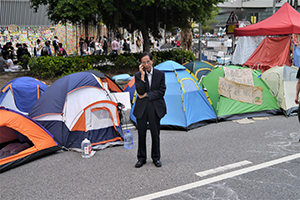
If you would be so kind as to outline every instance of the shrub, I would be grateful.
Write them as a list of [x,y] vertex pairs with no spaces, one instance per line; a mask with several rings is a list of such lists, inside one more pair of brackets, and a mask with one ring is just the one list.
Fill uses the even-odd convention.
[[[131,70],[137,68],[139,64],[139,53],[126,53],[119,55],[99,55],[79,56],[61,57],[47,56],[43,57],[35,58],[22,57],[22,66],[29,66],[31,76],[36,77],[40,79],[51,79],[58,78],[65,75],[78,72],[85,71],[89,69],[96,69],[100,71],[119,70]],[[158,51],[152,52],[154,57],[154,66],[168,60],[172,60],[181,64],[195,60],[194,52],[188,51],[180,50],[176,50],[162,51]]]

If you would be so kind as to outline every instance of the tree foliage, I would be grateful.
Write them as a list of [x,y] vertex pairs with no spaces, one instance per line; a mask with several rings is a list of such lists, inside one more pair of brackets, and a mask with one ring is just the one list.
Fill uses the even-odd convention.
[[203,23],[207,20],[211,18],[212,11],[216,9],[214,5],[225,1],[223,0],[83,0],[79,1],[75,0],[30,0],[33,8],[37,9],[40,4],[48,5],[48,13],[49,19],[55,22],[61,21],[66,22],[81,22],[85,20],[94,20],[96,15],[99,15],[105,24],[112,28],[124,27],[131,32],[137,29],[141,31],[144,39],[144,49],[149,51],[149,33],[157,37],[159,33],[159,28],[165,28],[169,30],[173,27],[179,27],[183,29],[190,27],[190,21],[192,20]]

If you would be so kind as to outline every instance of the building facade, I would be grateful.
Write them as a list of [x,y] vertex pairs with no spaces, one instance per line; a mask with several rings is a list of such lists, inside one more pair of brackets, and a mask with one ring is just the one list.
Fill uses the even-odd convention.
[[[224,27],[226,26],[226,22],[231,12],[234,11],[239,21],[249,21],[252,23],[256,23],[265,19],[269,17],[273,14],[273,8],[275,4],[275,11],[276,11],[286,2],[291,3],[294,8],[295,0],[225,0],[225,2],[223,3],[218,4],[219,9],[220,7],[220,12],[218,16],[216,18],[220,21],[216,25],[216,27]],[[298,1],[298,6],[297,11],[300,12],[300,1]]]
[[42,27],[49,27],[52,25],[46,14],[47,7],[45,6],[40,6],[37,13],[34,12],[34,9],[31,9],[30,6],[31,5],[29,0],[0,0],[0,27],[7,27],[13,24],[17,25],[19,27],[33,27],[37,26]]

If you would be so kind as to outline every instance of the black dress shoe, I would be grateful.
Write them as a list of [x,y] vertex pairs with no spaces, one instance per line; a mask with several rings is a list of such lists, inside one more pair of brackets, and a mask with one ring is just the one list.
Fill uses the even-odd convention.
[[154,161],[153,162],[156,167],[161,167],[162,165],[162,163],[158,160]]
[[146,161],[138,161],[135,166],[135,168],[139,168],[143,166],[143,164],[146,164]]

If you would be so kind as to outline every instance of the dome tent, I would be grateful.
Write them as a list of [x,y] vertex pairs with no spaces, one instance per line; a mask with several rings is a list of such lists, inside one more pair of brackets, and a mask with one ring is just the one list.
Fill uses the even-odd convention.
[[10,109],[15,110],[24,114],[27,115],[34,104],[48,87],[47,85],[40,81],[34,78],[30,77],[19,77],[10,81],[5,85],[2,88],[0,92],[0,106],[3,106]]
[[296,87],[298,80],[296,76],[298,70],[299,69],[295,67],[283,66],[281,67],[277,66],[272,68],[271,68],[264,72],[261,77],[264,81],[269,87],[274,96],[277,98],[279,107],[283,110],[283,113],[287,116],[294,115],[298,114],[298,105],[294,102],[295,96],[295,91],[290,88],[296,88]]
[[43,156],[54,152],[60,149],[57,144],[54,140],[52,135],[48,131],[35,121],[28,117],[18,112],[2,107],[0,107],[0,172],[5,171]]
[[183,66],[184,66],[195,75],[200,82],[202,76],[205,75],[205,76],[211,72],[214,67],[213,65],[208,62],[204,61],[195,61],[191,62],[183,64]]
[[68,148],[80,149],[81,143],[84,138],[87,138],[91,141],[93,149],[102,149],[111,145],[123,144],[123,135],[118,112],[117,105],[114,100],[109,91],[103,88],[101,80],[92,73],[88,72],[79,72],[62,77],[56,81],[47,89],[43,95],[34,105],[29,114],[28,115],[45,127],[48,131],[54,135],[59,145]]
[[[228,120],[241,119],[247,117],[255,117],[268,116],[282,113],[277,103],[277,99],[273,96],[269,90],[269,88],[264,81],[260,78],[261,72],[244,67],[232,66],[227,66],[225,67],[216,67],[206,76],[202,78],[201,83],[206,89],[212,103],[212,106],[219,120]],[[225,71],[228,71],[228,77],[225,72]],[[236,78],[241,77],[243,78]]]
[[[166,102],[167,109],[167,113],[161,120],[161,124],[162,128],[171,129],[176,129],[189,130],[216,121],[216,116],[204,92],[196,80],[185,67],[173,61],[166,61],[154,67],[159,70],[164,71],[165,75],[166,88],[166,92],[164,97]],[[136,119],[133,114],[134,106],[133,104],[130,115],[131,120],[136,123]]]

